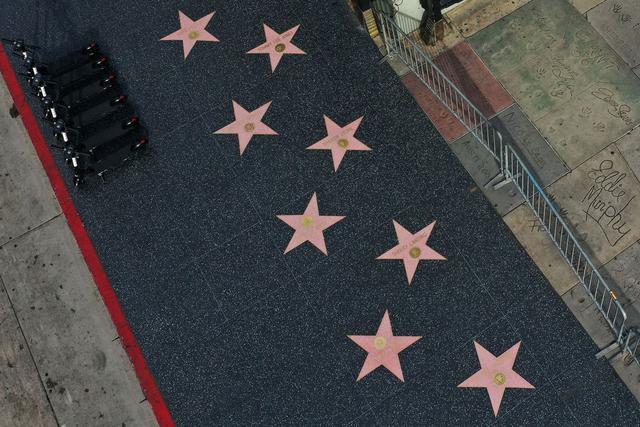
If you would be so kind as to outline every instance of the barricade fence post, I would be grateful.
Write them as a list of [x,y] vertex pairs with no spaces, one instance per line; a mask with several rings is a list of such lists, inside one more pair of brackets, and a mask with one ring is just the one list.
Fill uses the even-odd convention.
[[638,351],[640,347],[640,334],[637,329],[634,328],[633,330],[630,330],[625,341],[624,349],[624,353],[625,363],[631,363],[634,359],[637,363],[640,355]]

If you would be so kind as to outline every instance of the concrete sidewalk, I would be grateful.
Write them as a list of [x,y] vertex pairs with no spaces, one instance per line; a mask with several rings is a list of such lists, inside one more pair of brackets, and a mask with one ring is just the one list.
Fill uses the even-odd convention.
[[[547,190],[565,214],[613,287],[630,317],[629,325],[640,325],[640,195],[640,78],[640,4],[635,0],[468,0],[448,13],[447,50],[433,58],[443,71],[498,128],[506,139],[522,151]],[[600,348],[606,347],[615,340],[606,323],[538,221],[511,184],[497,190],[483,187],[498,171],[491,157],[418,79],[396,60],[392,65],[469,172],[547,278]],[[628,367],[617,358],[611,362],[635,395],[640,398],[640,369],[634,364]]]
[[4,81],[0,79],[0,219],[0,385],[0,426],[156,426],[155,418],[143,394],[132,367],[72,234],[20,118],[13,118],[8,114],[13,102]]

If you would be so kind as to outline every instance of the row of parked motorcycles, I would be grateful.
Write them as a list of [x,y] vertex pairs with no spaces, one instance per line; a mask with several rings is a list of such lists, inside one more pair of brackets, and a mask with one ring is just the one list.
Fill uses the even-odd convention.
[[56,142],[51,146],[63,152],[65,162],[73,168],[73,182],[76,187],[82,185],[88,175],[96,174],[102,177],[105,172],[118,166],[148,147],[148,136],[111,67],[108,58],[102,54],[98,45],[94,43],[49,62],[36,61],[36,46],[28,45],[22,41],[2,39],[11,45],[12,52],[21,58],[25,68],[21,75],[25,77],[33,94],[38,97],[42,108],[44,120],[51,124]]

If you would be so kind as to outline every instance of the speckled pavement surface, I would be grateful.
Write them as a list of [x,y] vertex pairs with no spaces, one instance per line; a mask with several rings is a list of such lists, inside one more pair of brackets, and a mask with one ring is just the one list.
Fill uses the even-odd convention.
[[[390,68],[378,65],[379,53],[342,2],[262,1],[248,5],[234,1],[199,2],[139,0],[135,11],[127,1],[77,3],[11,0],[0,19],[3,35],[54,48],[89,34],[109,53],[150,131],[153,149],[149,155],[109,175],[105,185],[93,185],[74,193],[75,201],[154,375],[178,425],[410,425],[516,425],[637,425],[640,421],[637,403],[608,365],[593,358],[597,349],[481,193],[468,191],[475,184]],[[494,417],[486,390],[455,387],[479,369],[473,340],[497,356],[522,340],[514,370],[537,388],[506,390],[498,418]],[[346,336],[373,334],[386,310],[391,314],[395,334],[424,337],[400,354],[405,383],[382,367],[356,382],[366,354]],[[429,245],[447,257],[447,261],[422,261],[409,287],[401,262],[374,260],[397,242],[392,219],[414,232],[437,220]],[[347,216],[325,232],[328,257],[308,243],[282,255],[292,233],[290,227],[276,218],[277,214],[303,212],[313,192],[317,192],[321,214]],[[356,136],[373,150],[349,153],[336,173],[327,154],[305,149],[325,136],[323,114],[343,125],[365,115]],[[212,134],[233,120],[232,99],[250,110],[273,101],[263,120],[279,133],[278,137],[257,136],[240,158],[236,136]],[[263,22],[280,32],[302,24],[293,41],[308,55],[286,55],[272,75],[266,56],[244,54],[264,41]],[[208,29],[220,43],[197,43],[185,61],[181,43],[158,41],[178,28],[178,8],[194,20],[216,10]]]
[[634,128],[640,121],[640,85],[637,77],[594,28],[568,2],[553,0],[536,0],[530,2],[506,17],[477,33],[469,41],[478,54],[569,167],[574,169]]

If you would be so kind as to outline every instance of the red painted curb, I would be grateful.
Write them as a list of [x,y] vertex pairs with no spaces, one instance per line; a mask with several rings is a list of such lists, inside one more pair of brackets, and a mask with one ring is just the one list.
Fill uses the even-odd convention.
[[129,325],[95,249],[76,209],[36,119],[27,101],[4,47],[0,43],[0,72],[3,76],[34,147],[45,170],[72,232],[76,240],[87,265],[93,276],[98,289],[114,323],[123,346],[127,353],[133,365],[144,394],[151,406],[158,422],[161,427],[174,427],[175,423]]

